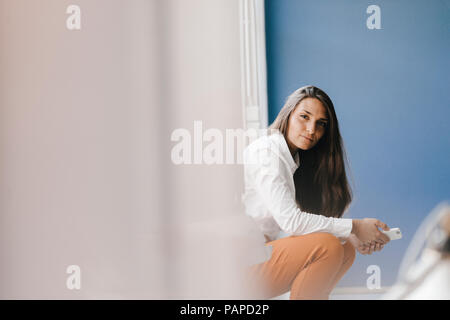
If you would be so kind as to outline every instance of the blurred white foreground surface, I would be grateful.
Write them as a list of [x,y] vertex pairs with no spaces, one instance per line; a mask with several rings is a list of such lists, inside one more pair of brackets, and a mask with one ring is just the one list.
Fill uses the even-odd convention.
[[403,259],[399,272],[398,281],[387,294],[383,296],[383,299],[399,299],[403,300],[418,299],[450,300],[450,255],[449,250],[450,228],[450,207],[446,202],[436,207],[425,219],[418,229]]

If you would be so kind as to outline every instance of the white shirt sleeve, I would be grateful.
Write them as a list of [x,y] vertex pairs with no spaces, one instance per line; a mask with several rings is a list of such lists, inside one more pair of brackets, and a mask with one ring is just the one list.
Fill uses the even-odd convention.
[[298,207],[295,199],[295,195],[289,187],[289,179],[293,179],[288,170],[284,170],[282,160],[272,151],[266,149],[257,151],[253,156],[257,156],[258,160],[247,166],[248,173],[255,183],[255,187],[261,198],[276,222],[284,232],[290,235],[302,235],[317,232],[327,232],[332,234],[339,238],[346,238],[350,235],[352,228],[352,219],[335,218],[304,212]]

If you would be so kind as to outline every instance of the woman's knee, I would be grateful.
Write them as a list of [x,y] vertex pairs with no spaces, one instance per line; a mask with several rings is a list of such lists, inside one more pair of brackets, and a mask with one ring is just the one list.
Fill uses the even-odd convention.
[[335,236],[329,233],[317,233],[316,236],[316,240],[318,245],[321,249],[333,254],[339,256],[343,258],[344,256],[344,248],[339,239]]

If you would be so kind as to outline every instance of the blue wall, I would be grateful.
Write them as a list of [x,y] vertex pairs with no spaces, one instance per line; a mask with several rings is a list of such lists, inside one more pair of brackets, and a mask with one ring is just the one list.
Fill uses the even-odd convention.
[[[325,0],[306,1],[294,0],[266,0],[266,20],[269,108],[269,122],[273,121],[288,95],[299,87],[312,83],[326,91],[334,102],[350,164],[355,199],[345,217],[355,218],[377,217],[392,227],[400,227],[404,235],[402,240],[393,241],[381,251],[369,256],[358,255],[354,265],[338,286],[366,286],[366,267],[377,264],[381,269],[381,286],[393,285],[403,255],[416,229],[427,214],[441,201],[450,199],[450,80],[450,1],[422,1],[400,0],[375,1]],[[369,30],[366,26],[367,15],[366,10],[369,5],[378,5],[381,10],[381,30]]]

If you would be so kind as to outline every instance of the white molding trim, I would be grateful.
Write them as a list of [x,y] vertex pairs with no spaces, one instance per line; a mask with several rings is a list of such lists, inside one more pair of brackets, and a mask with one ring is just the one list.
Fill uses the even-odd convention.
[[265,32],[264,0],[239,0],[240,24],[241,77],[241,90],[244,127],[246,129],[252,128],[257,129],[267,128],[268,124],[267,80],[266,61]]
[[[332,291],[329,296],[330,300],[342,300],[338,296],[347,296],[347,299],[355,300],[359,300],[361,299],[366,300],[368,295],[375,295],[379,296],[379,299],[385,299],[385,295],[391,291],[393,287],[382,287],[379,289],[369,289],[366,287],[335,287]],[[290,296],[290,291],[289,291],[281,295],[272,298],[269,300],[289,300]]]

